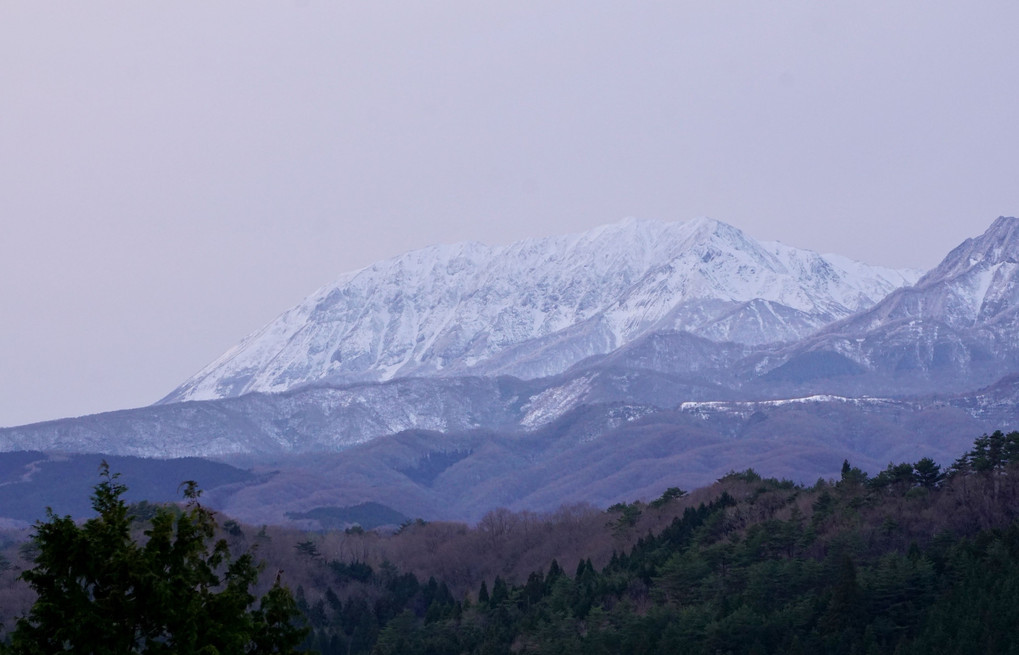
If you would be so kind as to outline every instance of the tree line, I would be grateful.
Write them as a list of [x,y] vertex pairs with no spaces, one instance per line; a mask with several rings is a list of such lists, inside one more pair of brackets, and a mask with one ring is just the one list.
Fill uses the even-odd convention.
[[[14,652],[59,652],[57,640],[70,638],[45,626],[87,624],[139,650],[80,650],[90,652],[210,652],[431,653],[847,653],[1019,653],[1019,441],[1019,431],[978,437],[973,448],[945,469],[929,458],[892,465],[872,476],[845,461],[840,478],[807,485],[762,477],[752,470],[731,473],[710,487],[689,493],[673,487],[653,502],[620,503],[604,511],[576,507],[548,516],[494,510],[475,527],[415,520],[389,536],[351,528],[344,532],[300,533],[226,523],[219,530],[190,487],[184,508],[147,508],[154,516],[133,522],[108,471],[95,492],[98,518],[79,526],[55,516],[36,527],[34,566],[20,574],[38,593],[38,601],[8,636]],[[95,574],[71,554],[101,544],[111,582],[70,594],[56,582],[68,569],[79,582]],[[292,594],[282,584],[260,581],[250,552],[231,558],[237,547],[252,548],[296,587]],[[141,618],[135,605],[141,598],[160,618]],[[77,603],[55,613],[55,597],[71,596]]]

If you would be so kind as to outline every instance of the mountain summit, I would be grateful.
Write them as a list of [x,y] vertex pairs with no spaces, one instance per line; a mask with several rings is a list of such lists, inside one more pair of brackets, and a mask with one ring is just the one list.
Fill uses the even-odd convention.
[[277,392],[313,383],[345,384],[417,376],[480,374],[533,378],[556,374],[587,357],[604,354],[657,330],[685,331],[713,341],[754,345],[795,340],[874,304],[894,290],[917,281],[917,273],[869,266],[837,256],[825,256],[775,243],[757,242],[735,227],[705,217],[683,223],[629,219],[582,233],[523,241],[500,247],[469,243],[427,247],[344,275],[248,337],[159,402],[235,397],[253,391]]
[[795,480],[835,477],[846,458],[871,471],[890,461],[951,460],[977,434],[1015,427],[1019,383],[1019,231],[1016,219],[998,219],[983,235],[964,242],[910,288],[911,276],[753,239],[732,227],[706,218],[680,224],[629,220],[585,233],[526,241],[495,249],[474,243],[426,248],[343,276],[238,345],[168,398],[166,404],[0,430],[0,451],[45,450],[157,457],[206,456],[255,463],[271,475],[217,494],[222,510],[254,522],[281,521],[291,512],[377,502],[411,515],[476,520],[491,507],[546,509],[581,500],[607,505],[744,467]]
[[1019,369],[1019,218],[1000,217],[980,236],[968,239],[949,253],[942,262],[911,287],[898,289],[872,308],[830,326],[791,349],[792,355],[783,366],[787,369],[809,356],[816,359],[819,352],[849,360],[859,375],[859,382],[873,393],[947,391],[959,391],[993,383],[1005,373]]
[[925,276],[924,285],[933,285],[954,279],[967,274],[984,272],[1002,267],[1014,269],[1019,260],[1019,218],[1002,216],[996,219],[984,234],[977,237],[968,239],[950,252],[938,267]]

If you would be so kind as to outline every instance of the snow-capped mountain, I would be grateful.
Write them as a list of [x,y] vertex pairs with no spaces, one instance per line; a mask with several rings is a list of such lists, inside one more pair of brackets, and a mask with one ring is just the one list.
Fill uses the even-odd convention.
[[1019,218],[998,217],[983,235],[968,239],[950,252],[938,266],[925,275],[911,288],[897,291],[871,310],[847,322],[845,331],[869,331],[903,321],[934,321],[955,330],[977,329],[1002,322],[1019,310]]
[[232,397],[255,391],[278,392],[308,384],[383,381],[401,377],[506,374],[526,379],[558,374],[585,358],[610,352],[644,335],[663,330],[688,332],[710,340],[755,345],[799,339],[836,320],[870,307],[893,290],[916,282],[920,273],[868,266],[847,259],[754,240],[734,227],[704,217],[686,222],[628,220],[584,233],[523,241],[500,248],[471,243],[424,248],[342,276],[243,341],[170,394],[162,402]]
[[[669,485],[695,486],[742,467],[801,481],[836,476],[845,459],[874,472],[890,461],[953,460],[981,432],[1019,429],[1019,220],[1001,218],[984,234],[962,244],[911,288],[912,276],[752,240],[733,228],[707,219],[675,224],[631,221],[582,234],[491,248],[474,244],[429,248],[344,276],[248,339],[173,394],[180,399],[212,397],[0,430],[0,451],[34,450],[153,457],[204,456],[257,466],[248,483],[218,488],[215,506],[252,522],[286,521],[287,512],[373,501],[415,516],[476,520],[493,506],[551,510],[565,502],[611,503],[656,495]],[[33,453],[18,483],[31,479],[40,457]],[[244,393],[292,387],[282,393]],[[550,369],[556,375],[523,379]]]
[[[846,373],[859,378],[873,391],[960,391],[991,383],[1019,369],[1019,218],[1000,217],[979,237],[969,239],[949,253],[940,265],[922,277],[913,287],[898,289],[872,308],[830,326],[789,349],[779,369],[795,369],[809,377],[814,374],[802,363],[823,353],[829,363],[840,357]],[[885,380],[884,390],[874,381],[879,377]]]

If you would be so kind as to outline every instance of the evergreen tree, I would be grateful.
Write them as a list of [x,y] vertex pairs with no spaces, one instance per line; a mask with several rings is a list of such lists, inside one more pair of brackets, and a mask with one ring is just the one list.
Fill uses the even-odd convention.
[[132,519],[122,497],[126,489],[103,462],[91,504],[98,515],[79,526],[68,516],[60,517],[49,512],[47,521],[37,523],[32,541],[37,552],[34,567],[21,575],[39,596],[27,616],[19,620],[11,636],[11,651],[28,654],[69,652],[100,655],[153,654],[205,654],[294,653],[305,632],[294,624],[297,614],[291,593],[277,582],[255,610],[250,589],[257,579],[257,569],[250,553],[232,559],[224,539],[211,544],[216,527],[212,512],[198,504],[199,492],[194,482],[184,483],[185,508],[181,512],[167,507],[157,508],[145,533],[147,540],[142,546],[131,535]]
[[917,484],[925,488],[931,489],[937,486],[945,476],[940,471],[940,466],[933,461],[930,457],[924,457],[913,465],[914,471],[913,476]]

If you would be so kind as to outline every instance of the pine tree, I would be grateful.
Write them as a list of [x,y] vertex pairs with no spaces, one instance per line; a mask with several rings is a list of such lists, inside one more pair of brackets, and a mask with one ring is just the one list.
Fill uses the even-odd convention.
[[69,516],[59,517],[49,511],[47,520],[37,523],[32,540],[37,551],[33,568],[21,575],[39,596],[27,616],[19,620],[11,636],[11,652],[24,654],[70,652],[100,655],[216,653],[220,655],[262,653],[293,653],[306,632],[294,624],[297,614],[291,593],[277,582],[255,610],[250,589],[257,579],[257,568],[250,553],[232,559],[225,539],[211,543],[217,527],[212,512],[198,504],[199,491],[193,481],[182,485],[187,503],[182,512],[166,507],[157,508],[145,533],[147,540],[142,546],[131,536],[132,518],[122,497],[126,489],[103,462],[91,504],[98,515],[79,526]]
[[938,485],[944,477],[940,470],[940,466],[929,457],[924,457],[913,465],[914,470],[913,475],[914,479],[918,485],[925,488],[932,489]]

